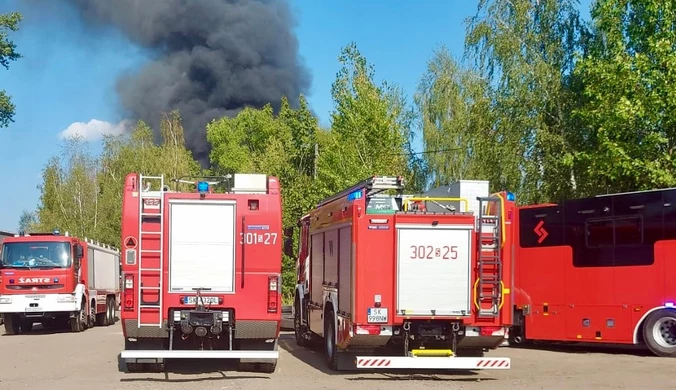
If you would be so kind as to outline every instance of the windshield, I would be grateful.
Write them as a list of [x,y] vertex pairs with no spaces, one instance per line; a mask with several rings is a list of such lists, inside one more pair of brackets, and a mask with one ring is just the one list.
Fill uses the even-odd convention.
[[4,243],[0,265],[4,268],[68,268],[71,264],[71,247],[69,243],[61,242],[31,242],[29,243]]

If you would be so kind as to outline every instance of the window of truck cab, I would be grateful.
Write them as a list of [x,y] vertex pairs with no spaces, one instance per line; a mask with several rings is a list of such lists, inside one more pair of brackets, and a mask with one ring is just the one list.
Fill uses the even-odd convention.
[[17,242],[9,243],[5,242],[2,249],[0,265],[4,268],[68,268],[72,263],[72,249],[70,243],[64,242]]

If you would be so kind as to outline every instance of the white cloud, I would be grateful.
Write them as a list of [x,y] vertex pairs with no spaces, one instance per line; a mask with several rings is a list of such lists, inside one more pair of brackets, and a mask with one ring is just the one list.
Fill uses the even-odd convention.
[[117,123],[112,123],[95,119],[91,119],[88,123],[80,122],[75,122],[69,125],[66,129],[59,133],[59,137],[62,139],[68,138],[76,136],[81,136],[86,141],[93,141],[103,138],[103,135],[120,135],[130,128],[133,123],[129,120],[123,120]]

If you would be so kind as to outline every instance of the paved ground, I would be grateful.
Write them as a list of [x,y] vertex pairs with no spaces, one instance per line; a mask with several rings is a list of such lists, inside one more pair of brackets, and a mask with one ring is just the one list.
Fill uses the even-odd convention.
[[409,373],[330,373],[326,371],[321,352],[296,347],[291,333],[283,334],[281,357],[276,371],[272,376],[235,372],[231,364],[211,361],[206,364],[190,361],[167,364],[167,374],[127,374],[118,370],[118,355],[124,346],[119,323],[114,326],[90,329],[81,334],[65,333],[48,333],[37,329],[31,333],[14,336],[4,336],[4,329],[0,331],[0,383],[0,389],[139,389],[183,389],[190,388],[213,389],[264,389],[268,390],[303,389],[417,389],[434,388],[450,390],[455,389],[575,389],[676,389],[676,382],[673,378],[674,360],[653,357],[644,352],[571,348],[552,350],[530,350],[503,348],[491,352],[490,356],[511,356],[513,369],[506,371],[489,371],[451,375],[440,373],[413,374]]

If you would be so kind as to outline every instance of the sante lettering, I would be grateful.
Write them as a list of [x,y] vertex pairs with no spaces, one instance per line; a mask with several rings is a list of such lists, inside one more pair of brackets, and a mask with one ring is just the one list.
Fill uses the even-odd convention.
[[38,278],[32,277],[34,278],[28,278],[20,277],[19,279],[19,283],[49,283],[51,282],[51,278]]

